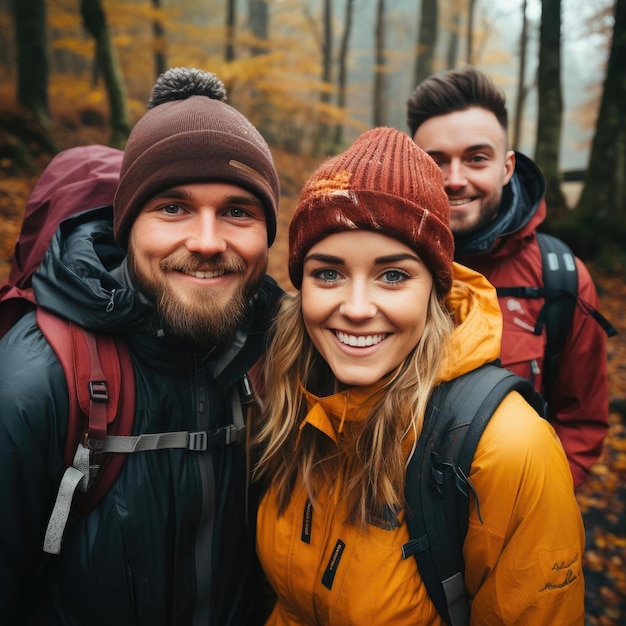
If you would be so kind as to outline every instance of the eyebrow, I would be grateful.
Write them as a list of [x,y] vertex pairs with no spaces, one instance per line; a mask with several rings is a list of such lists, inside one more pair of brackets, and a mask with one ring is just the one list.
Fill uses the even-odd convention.
[[[469,146],[463,149],[463,153],[467,153],[481,151],[495,151],[495,146],[490,143],[485,143],[481,144],[477,144]],[[446,152],[442,150],[426,150],[426,153],[432,156],[435,155],[442,155]]]
[[464,150],[468,151],[487,150],[491,150],[496,149],[494,145],[490,143],[480,143],[482,144],[477,144],[469,146]]
[[[194,194],[187,191],[188,190],[177,188],[171,188],[156,193],[150,199],[177,199],[191,201],[195,200]],[[226,204],[232,204],[254,206],[261,208],[263,208],[262,202],[254,196],[242,195],[233,194],[224,198],[223,203]]]
[[[382,256],[374,258],[374,263],[377,265],[381,265],[398,262],[405,260],[416,261],[421,263],[421,259],[415,255],[407,253],[401,253],[399,254]],[[318,253],[314,253],[307,256],[304,261],[305,263],[312,260],[324,263],[342,265],[346,263],[345,259],[337,256]]]

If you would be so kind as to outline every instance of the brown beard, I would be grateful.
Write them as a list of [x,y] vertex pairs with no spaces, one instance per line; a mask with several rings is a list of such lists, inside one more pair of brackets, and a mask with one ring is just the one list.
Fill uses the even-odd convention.
[[[224,345],[232,341],[238,328],[245,322],[247,316],[248,302],[261,285],[264,272],[253,276],[238,285],[233,295],[226,301],[223,296],[217,296],[213,289],[198,290],[198,295],[191,304],[182,300],[169,287],[165,281],[149,279],[138,271],[132,252],[129,250],[129,266],[132,278],[142,293],[154,302],[167,334],[181,339],[188,340],[203,346]],[[205,259],[196,255],[187,255],[182,259],[171,256],[161,261],[160,268],[163,272],[174,271],[188,271],[198,269],[216,271],[222,270],[243,274],[247,268],[240,257],[220,257],[212,260],[209,268]]]
[[459,228],[458,226],[453,229],[454,236],[466,239],[480,233],[490,224],[496,219],[500,205],[501,200],[499,199],[495,202],[491,202],[482,207],[478,216],[473,224],[463,226]]

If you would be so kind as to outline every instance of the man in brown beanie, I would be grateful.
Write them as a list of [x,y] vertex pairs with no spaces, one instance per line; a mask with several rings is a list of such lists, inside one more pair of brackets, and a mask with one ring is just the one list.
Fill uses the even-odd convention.
[[[281,291],[266,273],[269,246],[275,238],[280,185],[269,148],[253,124],[225,102],[225,86],[213,74],[176,67],[159,77],[146,113],[134,127],[127,144],[113,206],[95,209],[64,221],[32,282],[36,299],[50,311],[96,333],[112,335],[129,345],[135,382],[134,442],[139,436],[149,449],[127,455],[116,481],[90,513],[69,517],[60,553],[43,560],[42,543],[55,499],[65,497],[59,487],[66,467],[63,459],[68,406],[67,384],[59,362],[30,315],[18,322],[0,342],[1,467],[0,495],[7,513],[0,522],[1,551],[0,566],[0,613],[5,624],[180,625],[238,625],[262,623],[263,614],[256,603],[260,587],[254,547],[254,527],[245,448],[245,402],[252,400],[246,374],[264,353],[266,333]],[[187,435],[185,447],[174,446],[165,434]]]

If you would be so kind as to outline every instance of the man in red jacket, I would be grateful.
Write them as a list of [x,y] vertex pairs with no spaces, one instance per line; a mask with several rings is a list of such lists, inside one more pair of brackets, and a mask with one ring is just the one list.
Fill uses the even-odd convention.
[[[450,223],[455,239],[455,259],[485,275],[495,287],[543,286],[541,255],[535,232],[546,216],[545,181],[536,164],[526,156],[507,148],[508,118],[504,94],[486,74],[472,67],[431,76],[418,85],[408,101],[408,123],[413,140],[435,159],[441,168],[450,206]],[[548,403],[548,418],[555,428],[565,449],[576,487],[583,483],[591,467],[599,459],[608,427],[608,388],[605,332],[589,314],[587,305],[597,309],[598,297],[591,277],[582,260],[575,258],[578,277],[578,297],[571,326],[567,333],[564,347],[558,356],[556,380],[549,390],[546,385],[544,363],[546,332],[534,334],[537,318],[544,300],[499,296],[504,322],[501,355],[502,365],[533,381]]]

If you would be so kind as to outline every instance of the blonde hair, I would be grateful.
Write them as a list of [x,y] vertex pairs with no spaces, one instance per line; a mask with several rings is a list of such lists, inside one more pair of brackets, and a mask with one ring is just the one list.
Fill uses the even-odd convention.
[[[300,383],[315,394],[316,387],[335,380],[327,365],[313,345],[305,329],[301,311],[301,297],[299,293],[285,296],[274,324],[274,337],[266,356],[265,383],[267,392],[258,430],[253,439],[253,445],[258,446],[260,456],[254,472],[255,479],[269,481],[276,490],[278,513],[285,512],[296,480],[302,480],[311,502],[315,505],[317,491],[322,485],[335,483],[340,460],[336,444],[313,427],[299,429],[306,412],[306,405]],[[356,468],[349,481],[345,483],[339,496],[347,505],[349,523],[365,526],[370,518],[384,516],[389,507],[396,511],[404,507],[404,485],[407,460],[407,445],[413,444],[412,453],[423,424],[424,412],[438,373],[453,323],[449,313],[433,288],[430,297],[427,319],[422,337],[413,350],[385,381],[382,394],[353,440]]]

